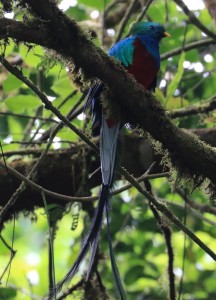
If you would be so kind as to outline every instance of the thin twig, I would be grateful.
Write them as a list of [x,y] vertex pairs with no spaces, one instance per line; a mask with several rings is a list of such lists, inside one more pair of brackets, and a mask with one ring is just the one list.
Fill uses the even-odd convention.
[[126,25],[132,13],[135,6],[138,1],[139,0],[132,0],[122,20],[118,28],[118,33],[117,31],[115,42],[118,42],[120,40]]
[[[84,147],[87,147],[86,143],[82,141],[74,143],[70,141],[64,141],[64,140],[60,142],[63,143],[68,143],[66,142],[73,144],[73,147],[69,148],[61,149],[57,151],[58,150],[49,150],[50,155],[55,153],[58,154],[65,153],[63,154],[69,153],[73,154],[75,152],[80,151],[78,150]],[[27,149],[4,151],[4,156],[7,157],[14,155],[32,155],[30,154],[36,155],[40,155],[42,151],[42,149],[29,148]],[[93,138],[90,140],[94,143],[96,143],[98,142],[98,138],[96,137],[97,138]],[[33,143],[43,143],[47,144],[47,141],[38,141],[38,140]],[[2,157],[3,156],[1,152],[0,153],[0,157]],[[4,147],[8,145],[9,144],[5,144]],[[53,140],[52,143],[54,143]]]
[[55,300],[56,300],[56,292],[54,288],[56,284],[55,273],[54,251],[54,228],[52,224],[51,224],[49,211],[47,201],[44,192],[42,192],[41,195],[43,200],[45,212],[46,213],[48,228],[49,232],[48,243],[49,247],[48,245],[49,266],[48,268],[49,270],[49,290],[52,295],[53,293],[54,299]]
[[[171,174],[168,172],[152,174],[149,174],[145,172],[143,175],[136,179],[138,181],[136,182],[141,182],[145,180],[147,180],[159,178],[167,177]],[[122,187],[115,190],[111,193],[111,195],[115,195],[125,191],[131,188],[132,186],[133,188],[133,185],[129,183],[130,184],[127,184]]]
[[[39,159],[36,162],[34,166],[26,177],[26,179],[34,178],[35,177],[39,166],[44,159],[47,154],[50,147],[52,143],[53,139],[58,131],[61,127],[62,126],[62,122],[58,123],[60,124],[56,124],[52,131],[50,135],[50,138],[46,146],[46,147],[41,154]],[[25,189],[26,185],[26,181],[23,181],[19,187],[16,191],[11,197],[8,201],[7,203],[2,210],[0,216],[1,219],[3,219],[3,217],[9,209],[15,202],[20,195]]]
[[[182,274],[180,280],[179,286],[178,299],[179,300],[181,299],[181,297],[183,289],[183,282],[185,270],[185,266],[186,252],[186,248],[187,236],[185,233],[184,238],[183,249],[182,266]],[[184,213],[184,225],[187,225],[187,206],[185,202]]]
[[[159,211],[165,214],[167,218],[173,222],[178,228],[184,232],[201,248],[215,260],[216,260],[216,254],[205,244],[183,224],[182,223],[175,215],[173,215],[171,211],[167,209],[165,205],[163,203],[159,202],[143,189],[141,185],[137,182],[133,176],[128,173],[125,169],[121,168],[122,173],[128,181],[150,201]],[[43,192],[48,195],[65,201],[75,201],[79,202],[88,201],[92,201],[98,198],[99,197],[72,197],[59,194],[55,193],[43,188],[30,180],[9,166],[7,166],[8,168],[9,173],[24,181],[24,182],[40,192],[40,193]],[[0,167],[5,168],[5,164],[0,161]]]
[[33,119],[29,119],[29,120],[23,132],[22,139],[22,141],[26,141],[30,135],[34,126],[35,122],[38,116],[39,117],[41,115],[43,108],[43,107],[41,104],[36,110],[35,114],[35,118]]
[[[78,101],[72,108],[66,116],[66,118],[70,121],[74,120],[79,114],[83,112],[83,106],[77,109],[76,108],[82,103],[86,96],[86,92],[85,94],[84,92]],[[54,126],[52,126],[42,134],[40,138],[37,140],[40,141],[47,140],[47,139],[49,136],[51,131],[53,130]],[[64,124],[65,123],[62,123],[59,129],[63,128]]]
[[[27,179],[33,178],[35,177],[39,166],[44,159],[52,143],[52,141],[54,137],[60,126],[60,124],[56,124],[54,129],[50,138],[49,142],[48,142],[46,147],[41,154],[39,159],[38,159],[33,167],[26,177],[24,176]],[[26,182],[24,179],[21,184],[17,189],[15,192],[11,197],[3,208],[0,215],[0,223],[6,213],[10,208],[16,201],[17,199],[25,189],[26,187]],[[8,170],[9,170],[8,166],[7,169]]]
[[[54,127],[55,126],[52,126],[44,132],[42,133],[41,137],[38,138],[38,141],[47,140],[50,134]],[[58,110],[70,99],[76,95],[78,91],[76,90],[75,90],[67,96],[60,104],[57,108]],[[76,109],[80,104],[83,100],[83,94],[74,106],[73,106],[68,114],[69,115],[69,119],[71,122],[72,118],[70,114],[74,113]],[[47,123],[43,123],[38,129],[35,133],[31,140],[33,140],[39,130],[42,126],[46,124]],[[53,115],[53,113],[51,111],[50,117],[54,116]],[[63,126],[63,125],[58,129],[60,130]],[[78,115],[74,114],[74,118],[75,117]],[[79,111],[78,112],[79,114]]]
[[164,204],[158,201],[153,197],[137,182],[133,176],[128,173],[125,169],[121,168],[121,172],[122,174],[133,186],[149,200],[149,202],[153,204],[156,208],[156,209],[162,213],[172,222],[181,230],[187,234],[190,238],[192,240],[204,251],[214,260],[216,261],[216,253],[214,252],[204,243],[191,231],[168,209],[167,208]]
[[[56,193],[44,188],[41,186],[37,184],[11,167],[7,165],[8,170],[10,174],[11,174],[20,180],[23,181],[24,186],[22,185],[18,188],[21,189],[21,193],[23,191],[22,188],[25,187],[25,184],[29,186],[40,193],[43,192],[50,197],[65,201],[66,203],[69,202],[75,202],[73,201],[80,202],[85,202],[94,201],[98,199],[98,196],[90,197],[74,197],[60,194]],[[5,209],[8,203],[7,203],[3,209],[2,210],[0,216],[0,224],[7,210],[7,208]],[[5,166],[3,162],[1,160],[0,162],[0,167],[5,169]],[[14,200],[15,195],[14,193],[13,199]],[[12,203],[13,205],[13,201],[11,199]]]
[[210,75],[213,75],[211,74],[213,73],[209,72],[208,71],[209,75],[205,77],[201,77],[201,79],[197,81],[196,82],[196,83],[192,85],[182,94],[181,95],[182,99],[186,97],[187,94],[189,94],[193,92],[206,80],[208,81],[210,77]]
[[215,207],[204,204],[202,204],[198,203],[191,199],[189,197],[186,192],[178,188],[176,191],[189,206],[196,210],[200,211],[202,213],[209,213],[215,215],[216,215],[216,209]]
[[14,248],[14,244],[15,230],[16,219],[15,218],[15,211],[13,214],[13,224],[12,235],[11,248],[12,252],[11,250],[11,255],[8,267],[8,272],[6,282],[6,286],[8,285],[9,277],[10,277],[10,273],[11,269],[12,261],[16,253],[13,248]]
[[[5,157],[9,157],[15,155],[40,155],[42,151],[41,149],[29,148],[27,149],[21,149],[8,151],[4,151],[4,155]],[[50,151],[50,153],[54,153],[54,151]],[[1,152],[0,154],[0,158],[2,156]],[[3,145],[6,146],[8,145]]]
[[175,277],[173,269],[174,269],[174,254],[171,239],[171,229],[163,221],[154,205],[151,204],[150,207],[157,222],[164,236],[166,244],[168,257],[168,267],[169,287],[169,299],[171,300],[175,300]]
[[185,108],[177,109],[173,110],[168,112],[169,117],[173,119],[175,118],[189,116],[199,114],[203,114],[207,113],[216,109],[216,96],[214,95],[209,103],[206,103],[194,106],[189,106]]
[[0,112],[0,115],[5,116],[12,116],[20,118],[24,118],[28,119],[39,120],[46,122],[49,122],[58,123],[60,122],[52,118],[48,118],[37,116],[32,116],[20,114],[9,112]]
[[57,298],[57,300],[61,300],[65,299],[68,295],[70,295],[75,291],[79,289],[84,284],[84,280],[83,279],[81,280],[76,284],[69,288],[64,292],[63,291],[62,295]]
[[[150,203],[150,208],[164,237],[167,249],[168,259],[168,268],[169,288],[169,299],[171,300],[175,300],[175,277],[173,269],[174,269],[174,255],[171,238],[172,234],[171,229],[167,223],[163,220],[163,216],[160,215],[157,209],[153,204],[154,203]],[[151,184],[147,181],[145,179],[144,184],[148,193],[157,201],[152,190]],[[147,173],[154,167],[155,163],[155,161],[146,172]]]
[[22,73],[18,68],[11,65],[5,58],[1,56],[1,62],[5,68],[24,83],[41,99],[44,104],[46,109],[48,109],[54,113],[60,120],[72,130],[94,150],[99,155],[98,149],[95,144],[90,141],[82,131],[78,129],[75,125],[71,124],[69,120],[64,116],[63,116],[57,108],[53,106],[44,93],[27,78]]
[[[20,186],[19,186],[11,197],[6,204],[2,209],[0,213],[0,224],[2,223],[5,215],[9,209],[15,202],[17,199],[25,189],[25,182],[23,181]],[[7,167],[9,171],[9,167],[7,165]],[[0,161],[0,167],[1,165],[2,161],[1,163]],[[9,173],[11,173],[10,170]]]
[[103,6],[103,10],[101,20],[101,42],[102,46],[104,46],[105,32],[105,22],[107,10],[106,9],[107,5],[107,1],[105,0],[104,1]]
[[182,50],[186,51],[184,52],[189,51],[195,49],[200,48],[211,45],[216,44],[216,40],[209,38],[204,38],[206,39],[202,39],[199,41],[192,42],[186,45],[185,44],[183,48],[181,47],[177,48],[171,51],[165,53],[161,55],[161,60],[164,60],[177,55],[181,54]]
[[[8,165],[7,164],[8,171],[9,173],[19,179],[19,180],[23,181],[29,186],[40,193],[43,192],[47,195],[54,198],[65,201],[66,203],[71,202],[82,202],[80,203],[94,201],[98,199],[98,196],[84,197],[74,197],[56,193],[44,188],[41,186],[37,184]],[[162,174],[154,174],[146,175],[145,179],[151,179],[155,178],[169,176],[165,173],[166,174],[160,173]],[[130,184],[115,191],[110,195],[114,195],[123,191],[133,186]],[[0,167],[4,169],[5,169],[5,165],[1,160],[0,162]],[[143,181],[144,176],[139,178],[141,179],[139,180]]]
[[5,246],[8,248],[11,254],[10,257],[10,259],[3,272],[0,277],[0,281],[1,283],[2,279],[10,266],[11,266],[11,263],[17,251],[13,249],[14,248],[10,246],[5,240],[2,236],[1,234],[0,237],[0,238]]
[[8,174],[8,172],[7,165],[4,153],[1,141],[0,142],[0,150],[2,151],[0,151],[3,161],[5,165],[5,168]]
[[[34,141],[24,141],[26,142],[20,141],[12,141],[8,143],[3,145],[4,146],[8,146],[12,144],[30,145],[36,145],[47,144],[47,141],[40,141],[36,140]],[[54,141],[53,139],[52,144],[59,143],[63,144],[65,143],[74,145],[76,143],[70,140],[64,140]],[[41,149],[40,151],[42,151]]]
[[208,36],[216,40],[216,34],[211,31],[204,25],[200,22],[192,11],[188,9],[188,8],[182,0],[174,0],[174,1],[184,12],[187,16],[191,22],[193,24]]
[[141,21],[144,17],[149,7],[152,3],[154,0],[148,0],[144,6],[141,12],[137,18],[135,22],[136,23]]
[[[72,91],[69,95],[64,98],[66,99],[62,99],[64,100],[59,104],[60,105],[56,107],[59,109],[62,108],[64,105],[65,104],[78,93],[78,90],[73,90],[75,91]],[[51,113],[50,118],[52,115]],[[76,108],[76,103],[75,106]],[[79,104],[79,101],[78,102]]]
[[169,1],[165,0],[165,15],[166,15],[165,20],[166,24],[169,20],[169,11],[168,2]]
[[26,295],[31,299],[37,300],[41,300],[41,296],[31,293],[27,290],[23,288],[18,287],[13,284],[9,283],[8,286],[10,288],[16,291],[18,291],[24,294],[25,295]]
[[[205,216],[188,205],[188,209],[190,210],[190,214],[191,214],[195,217],[211,226],[212,227],[216,227],[216,222],[215,222],[210,219],[206,217]],[[163,201],[169,205],[173,206],[177,206],[176,207],[181,209],[185,209],[185,206],[182,205],[178,203],[171,201],[169,201],[165,199],[161,199],[161,201]]]

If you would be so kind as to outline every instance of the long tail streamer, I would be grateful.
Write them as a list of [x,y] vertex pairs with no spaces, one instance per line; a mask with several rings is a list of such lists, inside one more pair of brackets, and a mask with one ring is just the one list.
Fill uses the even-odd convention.
[[[104,212],[107,220],[107,231],[111,263],[113,274],[116,284],[117,289],[122,300],[126,300],[126,295],[121,280],[115,259],[111,238],[110,227],[110,223],[109,210],[110,212],[109,202],[110,190],[112,186],[116,157],[117,140],[118,138],[120,127],[120,122],[114,122],[111,120],[105,118],[103,114],[99,116],[94,114],[95,124],[99,123],[101,127],[100,130],[100,147],[101,165],[102,181],[103,183],[97,207],[95,210],[94,216],[92,220],[89,232],[83,242],[81,250],[77,258],[72,267],[60,283],[58,283],[55,288],[55,292],[58,293],[62,288],[64,284],[72,279],[90,249],[90,255],[89,264],[86,277],[87,281],[90,276],[94,262],[98,244],[100,231]],[[101,87],[98,83],[90,92],[87,101],[87,106],[91,101]],[[52,299],[54,294],[54,290],[52,294],[48,299]],[[98,113],[102,114],[102,108]]]

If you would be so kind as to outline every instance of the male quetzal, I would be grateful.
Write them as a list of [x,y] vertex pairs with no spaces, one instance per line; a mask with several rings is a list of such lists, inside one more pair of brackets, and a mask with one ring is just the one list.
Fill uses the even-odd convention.
[[[121,299],[126,299],[119,275],[114,256],[111,243],[111,239],[109,229],[109,195],[113,180],[113,176],[115,165],[116,151],[117,141],[120,129],[123,124],[119,121],[106,117],[106,113],[102,107],[100,97],[104,87],[102,83],[98,84],[96,83],[91,88],[88,94],[87,100],[87,104],[91,104],[93,116],[93,121],[92,132],[93,136],[100,135],[100,153],[102,180],[102,187],[98,203],[91,225],[90,229],[83,243],[81,251],[73,266],[62,281],[57,285],[56,290],[59,291],[64,283],[72,278],[90,248],[90,258],[89,267],[87,273],[87,279],[89,278],[94,260],[99,238],[99,234],[101,226],[104,210],[106,215],[111,262],[115,280]],[[155,91],[157,75],[160,67],[159,42],[164,37],[169,36],[164,27],[157,23],[151,22],[141,22],[135,24],[131,30],[131,36],[120,41],[111,48],[108,53],[123,65],[129,73],[133,75],[138,82],[150,91]]]

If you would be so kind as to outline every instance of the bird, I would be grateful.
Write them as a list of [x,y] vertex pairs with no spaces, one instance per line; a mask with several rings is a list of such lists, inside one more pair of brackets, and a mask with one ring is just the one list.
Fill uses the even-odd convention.
[[[119,133],[123,125],[120,120],[113,119],[105,115],[107,110],[102,107],[101,96],[105,88],[103,83],[96,80],[90,89],[87,96],[86,107],[91,106],[92,115],[93,115],[92,136],[100,136],[100,166],[102,177],[102,185],[97,206],[94,213],[90,228],[82,244],[81,250],[73,265],[62,281],[57,284],[55,289],[58,293],[66,282],[72,279],[90,248],[89,266],[87,271],[86,280],[90,278],[91,273],[99,240],[100,231],[104,214],[106,219],[108,240],[112,269],[117,289],[122,300],[126,300],[126,294],[120,277],[113,250],[110,231],[110,192],[113,186],[113,180],[116,163],[116,156],[117,144]],[[127,71],[131,75],[135,78],[138,83],[151,92],[155,91],[157,80],[157,75],[160,68],[160,61],[159,44],[162,38],[171,36],[166,32],[164,27],[158,23],[154,22],[138,22],[131,27],[130,36],[124,38],[118,42],[108,51],[108,55],[112,57],[122,65]]]

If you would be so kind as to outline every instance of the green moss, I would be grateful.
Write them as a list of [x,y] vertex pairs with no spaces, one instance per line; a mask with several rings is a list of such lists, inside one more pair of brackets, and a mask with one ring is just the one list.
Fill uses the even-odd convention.
[[[169,182],[172,192],[174,192],[176,188],[177,187],[188,188],[191,192],[195,189],[201,187],[205,179],[205,177],[201,175],[194,170],[193,170],[182,164],[182,162],[178,157],[177,155],[171,154],[168,150],[163,148],[163,145],[159,142],[155,140],[149,135],[149,140],[154,150],[155,154],[160,156],[161,158],[160,164],[163,168],[165,170],[170,172]],[[202,143],[203,144],[204,143],[200,141],[200,143]]]

